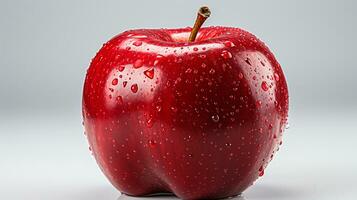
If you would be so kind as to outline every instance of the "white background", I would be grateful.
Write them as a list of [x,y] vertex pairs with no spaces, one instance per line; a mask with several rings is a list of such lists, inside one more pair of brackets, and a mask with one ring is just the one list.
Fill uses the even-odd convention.
[[181,1],[118,1],[69,1],[40,0],[34,1],[0,0],[0,199],[23,199],[30,200],[41,199],[116,200],[135,199],[131,197],[121,196],[108,182],[102,174],[90,154],[81,123],[81,94],[85,73],[91,59],[104,42],[124,30],[138,28],[186,27],[192,25],[196,11],[200,5],[209,4],[213,13],[206,25],[219,25],[241,27],[257,35],[271,48],[282,66],[288,82],[291,103],[289,122],[290,126],[285,135],[282,147],[261,178],[238,199],[254,200],[263,199],[355,199],[357,195],[357,155],[357,98],[356,67],[357,25],[356,2],[352,0],[333,1],[314,0],[288,1],[284,0],[262,1],[255,0],[251,1]]

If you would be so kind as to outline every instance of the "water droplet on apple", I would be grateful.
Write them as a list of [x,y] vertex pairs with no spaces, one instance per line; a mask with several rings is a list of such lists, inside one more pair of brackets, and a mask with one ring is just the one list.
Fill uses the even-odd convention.
[[287,121],[285,128],[285,130],[289,129],[290,127],[289,123]]
[[143,61],[140,59],[139,59],[135,61],[133,65],[134,68],[139,68],[143,66]]
[[198,56],[201,58],[204,59],[206,58],[206,55],[204,54],[202,54]]
[[198,51],[198,49],[199,48],[195,47],[194,46],[193,51]]
[[232,58],[232,54],[228,51],[227,50],[223,50],[221,54],[221,55],[224,59],[228,59]]
[[265,82],[267,81],[263,81],[261,84],[261,87],[264,91],[268,91],[269,88],[267,83]]
[[225,41],[223,44],[227,47],[234,47],[235,46],[233,42],[229,41]]
[[264,170],[263,168],[260,172],[259,170],[259,175],[261,178],[264,174]]
[[214,74],[215,72],[215,71],[212,67],[209,72],[210,74]]
[[257,100],[256,103],[256,105],[258,108],[261,107],[262,103],[260,100]]
[[142,41],[137,40],[138,41],[136,41],[132,44],[135,46],[141,46],[142,45]]
[[117,103],[119,104],[123,104],[123,101],[122,96],[118,96],[116,99]]
[[138,85],[137,84],[133,84],[131,87],[131,91],[134,93],[136,93],[138,90]]
[[154,119],[150,118],[146,121],[146,125],[149,129],[150,128],[153,126],[153,120]]
[[251,62],[249,58],[247,57],[245,60],[246,63],[251,66]]
[[260,61],[261,65],[264,66],[265,66],[265,63],[262,61]]
[[156,58],[153,64],[155,65],[153,66],[156,66],[164,56],[160,54],[159,53],[156,57]]
[[201,66],[202,68],[206,68],[207,65],[204,63],[202,63]]
[[177,112],[178,110],[176,107],[172,106],[171,109],[173,112]]
[[156,108],[157,112],[160,112],[162,109],[163,108],[159,105],[157,105]]
[[123,81],[123,87],[125,88],[127,84],[127,81]]
[[240,79],[243,79],[244,76],[242,72],[241,71],[238,75],[239,80]]
[[148,78],[153,79],[154,77],[154,69],[153,68],[149,68],[151,69],[146,69],[148,70],[144,71],[144,73]]
[[274,73],[274,77],[276,81],[279,81],[280,79],[279,75],[276,73]]
[[148,143],[150,145],[148,146],[152,148],[156,146],[156,142],[153,140],[149,140]]
[[123,65],[119,65],[118,69],[121,73],[125,68],[125,66]]
[[112,85],[114,85],[114,86],[118,84],[118,79],[116,78],[115,77],[112,81]]
[[214,122],[218,123],[216,122],[218,122],[220,118],[219,115],[216,114],[216,115],[211,116],[211,118],[213,121]]

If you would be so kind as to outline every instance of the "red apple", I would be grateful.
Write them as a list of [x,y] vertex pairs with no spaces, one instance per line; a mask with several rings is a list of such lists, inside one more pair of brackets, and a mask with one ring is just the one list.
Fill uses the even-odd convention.
[[264,175],[264,170],[281,143],[281,137],[287,120],[288,108],[288,92],[285,77],[279,64],[267,46],[253,35],[239,28],[221,27],[200,28],[196,39],[188,41],[192,28],[172,29],[144,29],[127,31],[118,35],[103,45],[91,63],[85,81],[83,95],[83,113],[85,130],[93,153],[101,169],[115,187],[123,193],[138,196],[164,192],[170,192],[184,199],[207,199],[228,197],[239,194],[252,184],[258,177]]

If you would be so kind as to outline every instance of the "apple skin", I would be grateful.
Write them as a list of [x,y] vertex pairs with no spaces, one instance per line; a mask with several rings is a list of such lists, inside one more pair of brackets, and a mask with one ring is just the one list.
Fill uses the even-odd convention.
[[209,27],[200,29],[196,42],[186,42],[192,28],[172,29],[146,29],[127,31],[118,35],[103,45],[92,61],[86,75],[83,93],[83,114],[85,130],[94,156],[102,171],[117,189],[128,195],[141,196],[164,192],[170,192],[183,199],[215,199],[233,196],[241,193],[263,174],[265,168],[279,148],[283,131],[287,122],[288,108],[288,89],[282,69],[272,53],[262,42],[253,35],[239,28],[221,27]]

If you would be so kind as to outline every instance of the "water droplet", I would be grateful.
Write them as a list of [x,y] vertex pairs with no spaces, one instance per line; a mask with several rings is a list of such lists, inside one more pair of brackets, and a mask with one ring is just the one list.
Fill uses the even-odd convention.
[[188,69],[184,72],[187,73],[191,73],[192,71],[192,69],[190,68],[186,68]]
[[133,84],[131,87],[131,91],[134,93],[136,93],[138,90],[138,85],[137,84]]
[[206,68],[207,65],[204,63],[202,63],[201,66],[202,68]]
[[210,74],[214,74],[215,72],[215,71],[212,67],[209,72]]
[[221,56],[225,59],[227,59],[232,58],[232,54],[228,51],[227,50],[223,50],[221,54]]
[[280,79],[279,75],[276,73],[274,73],[274,77],[276,81],[279,81]]
[[235,46],[233,42],[229,41],[225,41],[223,44],[227,47],[234,47]]
[[247,57],[245,60],[246,63],[251,66],[251,62],[249,58]]
[[149,129],[150,128],[153,126],[153,120],[154,119],[150,118],[146,121],[146,125]]
[[142,45],[142,41],[137,40],[138,41],[136,41],[132,44],[135,46],[141,46]]
[[219,115],[214,115],[210,117],[212,118],[211,119],[215,122],[217,123],[218,122],[220,118],[219,119]]
[[242,72],[241,71],[238,75],[239,80],[240,79],[243,79],[244,76]]
[[264,170],[263,168],[260,172],[259,170],[259,175],[261,178],[264,174]]
[[198,51],[198,49],[199,48],[195,47],[194,46],[193,51]]
[[119,65],[118,69],[121,73],[125,68],[125,66],[123,65]]
[[256,105],[257,107],[261,107],[262,103],[259,99],[257,102],[256,100]]
[[233,145],[230,143],[225,143],[225,146],[229,147]]
[[261,65],[264,66],[265,66],[265,63],[262,61],[260,61]]
[[149,147],[153,147],[152,148],[156,146],[156,142],[154,140],[150,140],[148,141]]
[[116,99],[117,103],[119,104],[123,104],[123,101],[122,96],[118,96]]
[[149,68],[151,69],[146,69],[148,70],[144,71],[144,73],[148,78],[153,79],[154,77],[154,69],[153,68]]
[[289,129],[290,127],[289,123],[287,121],[285,128],[285,130]]
[[154,66],[155,66],[159,63],[162,58],[164,58],[164,56],[160,54],[159,53],[156,57],[155,61],[154,62]]
[[159,105],[158,106],[157,104],[156,109],[159,113],[162,109],[163,108]]
[[116,78],[115,77],[112,81],[112,85],[114,85],[114,86],[118,84],[118,79]]
[[268,128],[270,131],[273,127],[273,125],[271,124],[270,125],[269,123]]
[[267,83],[264,81],[261,83],[261,87],[264,91],[268,91],[269,88]]
[[204,59],[206,58],[206,55],[204,54],[202,54],[198,56],[201,58]]
[[172,106],[171,109],[173,112],[177,112],[178,110],[176,107]]
[[143,66],[143,63],[141,59],[139,59],[135,61],[133,65],[134,68],[139,68]]

